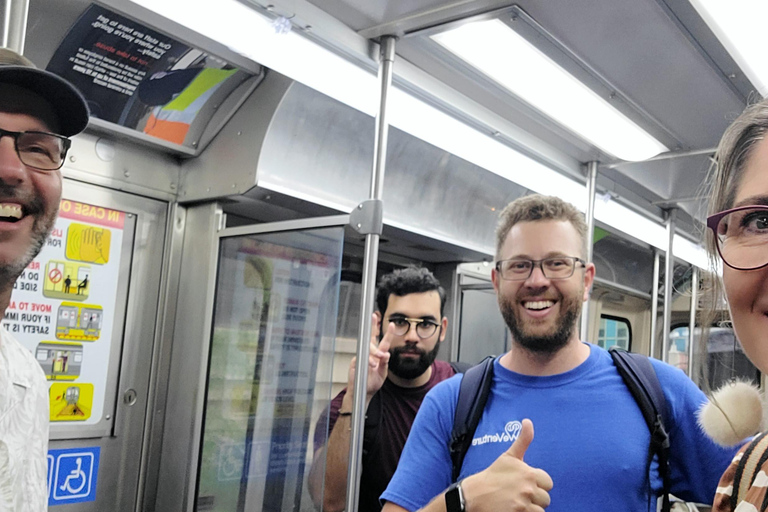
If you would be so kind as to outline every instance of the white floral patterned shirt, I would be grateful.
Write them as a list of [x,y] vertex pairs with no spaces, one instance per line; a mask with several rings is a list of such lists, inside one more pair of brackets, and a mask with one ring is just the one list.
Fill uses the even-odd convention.
[[0,512],[38,512],[47,510],[47,457],[49,418],[48,386],[42,369],[30,352],[16,341],[5,329],[0,327]]

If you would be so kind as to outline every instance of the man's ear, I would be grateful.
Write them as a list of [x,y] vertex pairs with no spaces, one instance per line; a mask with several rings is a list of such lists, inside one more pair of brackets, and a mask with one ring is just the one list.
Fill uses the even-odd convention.
[[496,293],[497,292],[498,294],[499,288],[499,281],[500,275],[499,277],[498,272],[494,266],[491,270],[491,274],[493,286]]
[[447,333],[448,319],[447,317],[443,317],[441,323],[441,331],[440,340],[438,341],[442,342],[445,338]]
[[584,302],[588,301],[590,296],[591,290],[594,281],[596,270],[596,266],[592,263],[587,263],[585,267],[584,278],[584,293],[583,300]]

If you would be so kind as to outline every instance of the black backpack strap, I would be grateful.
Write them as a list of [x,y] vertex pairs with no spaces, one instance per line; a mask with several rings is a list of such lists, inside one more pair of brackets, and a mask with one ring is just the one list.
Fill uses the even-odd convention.
[[450,452],[452,463],[452,482],[457,481],[459,476],[463,461],[483,412],[490,390],[493,374],[494,356],[489,356],[479,363],[465,371],[460,386],[454,419],[454,424],[450,441]]
[[662,504],[662,512],[668,512],[671,508],[669,496],[670,491],[669,458],[670,445],[668,433],[666,427],[666,400],[662,389],[655,371],[648,357],[641,354],[632,353],[612,346],[609,351],[620,375],[640,408],[651,433],[650,456],[658,455],[659,471],[663,487]]

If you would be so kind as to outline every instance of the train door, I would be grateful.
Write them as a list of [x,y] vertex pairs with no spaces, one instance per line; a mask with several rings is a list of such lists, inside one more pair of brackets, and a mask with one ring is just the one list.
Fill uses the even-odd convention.
[[49,504],[51,510],[74,511],[135,510],[141,463],[143,438],[162,262],[167,203],[148,199],[65,179],[59,218],[39,254],[24,271],[16,283],[3,324],[38,360],[49,381],[50,419],[50,439],[48,457]]

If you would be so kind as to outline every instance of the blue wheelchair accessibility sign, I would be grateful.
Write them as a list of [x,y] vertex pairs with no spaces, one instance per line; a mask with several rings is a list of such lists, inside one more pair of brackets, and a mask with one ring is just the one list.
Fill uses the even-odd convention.
[[100,447],[89,447],[58,450],[49,450],[48,454],[49,464],[49,506],[84,502],[95,501],[100,451]]

